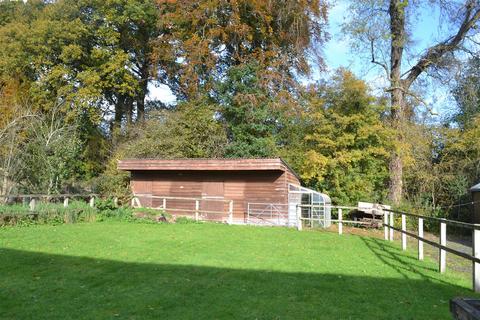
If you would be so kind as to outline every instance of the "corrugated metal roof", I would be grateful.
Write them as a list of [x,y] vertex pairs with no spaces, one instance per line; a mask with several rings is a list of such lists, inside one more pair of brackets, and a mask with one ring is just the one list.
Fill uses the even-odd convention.
[[475,185],[470,188],[471,193],[472,192],[475,192],[480,191],[480,183],[479,183]]

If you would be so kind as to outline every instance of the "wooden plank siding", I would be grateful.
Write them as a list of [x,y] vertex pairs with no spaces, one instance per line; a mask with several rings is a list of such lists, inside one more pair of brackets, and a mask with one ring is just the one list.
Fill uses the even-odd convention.
[[[244,219],[247,209],[247,203],[288,203],[288,183],[300,185],[300,181],[294,172],[280,159],[183,159],[181,160],[127,160],[119,162],[119,169],[131,171],[131,189],[136,194],[150,194],[156,196],[181,197],[211,199],[234,200],[233,214],[235,220]],[[189,210],[194,210],[194,201],[168,200],[167,208],[173,206],[180,209]],[[201,210],[209,209],[215,211],[223,209],[224,213],[228,211],[228,203],[206,201]],[[153,199],[148,205],[158,208],[162,203],[162,199]]]

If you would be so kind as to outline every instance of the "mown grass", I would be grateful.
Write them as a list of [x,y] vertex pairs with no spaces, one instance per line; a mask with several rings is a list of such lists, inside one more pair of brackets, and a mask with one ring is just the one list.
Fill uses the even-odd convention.
[[475,296],[469,288],[469,280],[451,273],[440,275],[432,261],[418,262],[413,252],[405,254],[396,245],[373,238],[314,231],[299,232],[287,229],[232,226],[209,224],[133,224],[125,222],[105,222],[53,226],[43,225],[26,228],[0,228],[0,319],[292,319],[449,319],[448,300],[456,296]]

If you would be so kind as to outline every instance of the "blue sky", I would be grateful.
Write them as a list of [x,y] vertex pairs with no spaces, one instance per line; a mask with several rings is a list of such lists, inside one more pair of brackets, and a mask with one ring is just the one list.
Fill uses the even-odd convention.
[[[329,27],[328,32],[330,33],[331,39],[327,44],[324,52],[327,64],[330,69],[334,69],[340,67],[348,67],[359,76],[364,76],[365,70],[369,68],[371,64],[367,61],[362,61],[350,52],[348,40],[341,32],[341,26],[348,14],[348,5],[349,1],[339,0],[333,4],[329,14]],[[420,52],[437,41],[439,32],[438,28],[439,24],[439,15],[437,10],[421,9],[414,31],[415,52]]]
[[[386,86],[386,82],[384,71],[380,68],[373,65],[369,60],[357,56],[350,51],[349,40],[341,31],[341,26],[345,21],[348,11],[348,5],[349,1],[343,0],[338,0],[333,6],[330,11],[329,18],[329,32],[332,39],[327,43],[324,53],[326,64],[329,71],[333,71],[337,68],[342,67],[348,68],[356,74],[356,76],[366,81],[375,93],[381,93]],[[419,14],[413,29],[412,34],[414,46],[411,48],[414,54],[420,54],[429,47],[447,36],[447,33],[440,29],[440,16],[439,11],[427,6],[419,10]],[[450,113],[455,107],[447,87],[437,86],[426,89],[425,101],[428,107],[439,116],[433,116],[433,121],[439,120],[443,116]],[[408,70],[415,61],[415,59],[404,62],[404,71]]]
[[[341,31],[341,24],[345,22],[345,18],[348,13],[348,0],[337,0],[331,7],[329,15],[329,24],[328,31],[331,37],[330,41],[326,45],[323,51],[327,67],[327,71],[331,72],[340,67],[344,67],[351,70],[360,78],[366,81],[375,92],[380,92],[385,87],[385,83],[384,75],[382,70],[373,66],[368,59],[363,59],[352,53],[349,47],[349,39],[344,36]],[[427,7],[420,11],[418,19],[413,32],[413,39],[415,44],[413,48],[415,53],[421,53],[429,46],[435,43],[440,39],[442,34],[438,29],[439,23],[439,12]],[[444,113],[451,103],[447,88],[436,87],[435,89],[429,89],[425,100],[434,111],[440,114]],[[171,93],[168,88],[164,86],[157,88],[152,85],[150,87],[150,96],[152,99],[157,98],[167,103],[175,102],[175,98]],[[312,76],[308,81],[315,81],[322,77],[326,77],[325,73],[314,72]],[[408,62],[404,67],[408,69]]]

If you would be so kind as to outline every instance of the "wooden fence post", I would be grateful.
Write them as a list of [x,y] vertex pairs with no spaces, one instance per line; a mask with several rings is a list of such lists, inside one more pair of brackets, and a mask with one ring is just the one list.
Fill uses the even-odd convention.
[[68,207],[69,203],[69,199],[70,198],[66,197],[64,199],[64,204],[63,204],[65,208]]
[[[423,241],[419,239],[418,242],[418,258],[419,260],[423,260],[424,258],[424,245]],[[423,239],[424,235],[423,222],[423,218],[418,218],[418,236]]]
[[[446,269],[446,251],[440,248],[439,253],[439,272],[444,273]],[[440,245],[445,246],[446,246],[447,241],[446,240],[446,223],[441,221],[440,226]]]
[[393,230],[394,222],[394,213],[392,212],[389,213],[390,225],[390,241],[393,241],[394,239],[394,228]]
[[118,197],[114,197],[113,201],[114,203],[114,207],[116,207],[117,209],[118,205]]
[[389,240],[389,230],[388,226],[389,220],[389,213],[386,211],[382,211],[384,216],[384,238],[385,240]]
[[340,207],[338,210],[338,231],[339,235],[342,235],[343,231],[343,224],[342,220],[343,220],[342,210]]
[[[472,232],[472,255],[477,258],[480,258],[480,230],[478,230],[476,226]],[[473,261],[472,264],[472,269],[473,290],[476,292],[480,292],[480,263]]]
[[166,210],[166,206],[167,202],[166,198],[163,198],[163,202],[162,205],[164,210]]
[[29,205],[29,207],[30,211],[34,211],[36,206],[36,200],[35,198],[31,198]]
[[297,205],[296,210],[297,227],[298,232],[299,231],[302,231],[302,226],[301,213],[301,209],[300,205]]
[[229,216],[228,218],[229,224],[233,224],[233,200],[230,200],[229,203]]
[[406,250],[407,248],[407,236],[404,232],[406,231],[406,218],[405,214],[403,214],[401,215],[401,219],[402,239],[402,250]]
[[94,208],[93,207],[95,206],[95,198],[93,195],[90,199],[90,203],[89,201],[90,207]]
[[199,219],[199,200],[195,200],[195,221],[197,221],[198,223]]

